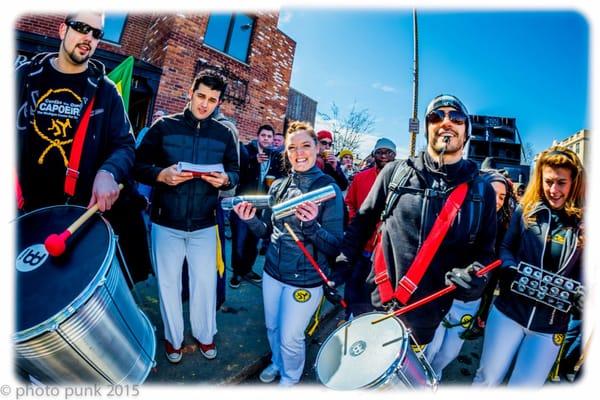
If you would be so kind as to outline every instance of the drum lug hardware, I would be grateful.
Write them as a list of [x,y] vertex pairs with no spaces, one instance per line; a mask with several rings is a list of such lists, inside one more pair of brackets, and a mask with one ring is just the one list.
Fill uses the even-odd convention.
[[98,282],[98,286],[104,286],[107,280],[107,279],[108,278],[104,277]]
[[49,327],[51,328],[49,328],[51,332],[54,332],[58,330],[59,328],[59,327],[58,323],[54,323]]

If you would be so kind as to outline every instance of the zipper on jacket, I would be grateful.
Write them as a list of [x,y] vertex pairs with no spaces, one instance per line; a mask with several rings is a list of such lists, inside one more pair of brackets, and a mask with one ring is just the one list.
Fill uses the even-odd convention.
[[[551,217],[551,212],[548,208],[548,228],[546,233],[544,236],[544,240],[543,247],[541,255],[540,264],[540,269],[544,270],[543,260],[547,242],[548,235],[550,231]],[[533,306],[527,326],[527,329],[529,329],[531,324],[532,324],[535,313],[536,312],[537,306]]]
[[531,311],[530,317],[527,324],[526,328],[529,329],[533,321],[533,319],[537,306],[533,306],[532,313]]

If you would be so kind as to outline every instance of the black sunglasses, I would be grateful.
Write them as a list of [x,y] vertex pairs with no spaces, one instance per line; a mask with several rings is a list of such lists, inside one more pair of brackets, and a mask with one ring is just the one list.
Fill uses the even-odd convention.
[[326,146],[332,146],[332,142],[324,140],[321,140],[320,143],[321,145]]
[[101,39],[103,35],[103,31],[101,29],[95,28],[83,22],[73,20],[69,20],[65,22],[66,25],[81,34],[87,34],[92,31],[92,35],[96,40]]
[[461,125],[465,123],[467,119],[467,115],[460,111],[455,110],[451,110],[446,112],[442,110],[439,109],[431,111],[426,118],[428,123],[438,123],[443,121],[447,115],[449,119],[453,124]]

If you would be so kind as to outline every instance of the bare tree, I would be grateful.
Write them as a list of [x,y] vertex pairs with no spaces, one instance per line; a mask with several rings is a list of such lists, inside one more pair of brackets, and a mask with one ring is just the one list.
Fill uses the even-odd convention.
[[356,153],[362,139],[361,135],[372,131],[374,126],[375,121],[367,109],[356,110],[356,103],[353,104],[349,113],[344,118],[340,113],[339,108],[334,101],[331,106],[331,114],[320,112],[318,114],[323,120],[331,123],[331,130],[334,136],[334,152],[336,153],[345,148]]

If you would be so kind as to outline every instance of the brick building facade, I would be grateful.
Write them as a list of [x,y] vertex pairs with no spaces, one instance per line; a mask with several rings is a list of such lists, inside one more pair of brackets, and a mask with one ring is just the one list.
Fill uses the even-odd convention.
[[[151,121],[151,116],[158,110],[168,113],[180,112],[186,104],[188,90],[196,73],[205,67],[219,69],[228,79],[229,85],[222,108],[223,113],[234,120],[244,142],[253,139],[260,124],[269,123],[278,131],[283,130],[296,43],[277,28],[279,14],[274,12],[259,12],[243,16],[252,22],[241,28],[249,30],[249,46],[246,60],[242,61],[205,43],[205,38],[210,14],[128,14],[119,44],[101,42],[94,57],[103,62],[109,71],[128,55],[133,55],[136,59],[132,97],[129,113],[136,132]],[[58,44],[58,26],[64,19],[64,15],[23,15],[16,22],[18,56],[26,58],[39,51],[56,51]]]

